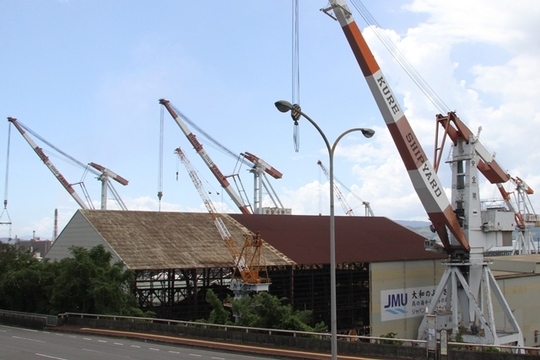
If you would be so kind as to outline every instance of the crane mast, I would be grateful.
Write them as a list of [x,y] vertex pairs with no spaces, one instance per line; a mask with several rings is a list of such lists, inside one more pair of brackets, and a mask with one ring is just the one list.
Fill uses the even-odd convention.
[[263,247],[263,241],[259,234],[249,233],[244,234],[244,245],[240,251],[237,244],[227,228],[220,213],[216,209],[203,187],[203,185],[195,170],[181,149],[177,148],[175,151],[186,168],[191,179],[212,218],[217,229],[221,237],[233,258],[234,270],[230,285],[230,289],[234,292],[235,298],[239,298],[253,292],[268,291],[270,285],[262,253]]
[[92,162],[87,164],[100,172],[98,179],[102,182],[101,199],[101,210],[107,210],[108,189],[110,189],[115,199],[122,210],[127,210],[126,206],[112,185],[109,180],[112,179],[124,186],[128,185],[129,181],[111,170],[97,163]]
[[88,209],[88,207],[82,199],[78,195],[73,187],[57,169],[43,151],[44,150],[37,145],[24,130],[18,122],[16,118],[8,117],[8,121],[12,123],[21,134],[27,142],[33,149],[43,162],[49,169],[67,191],[82,209]]
[[[449,257],[445,271],[426,310],[418,331],[418,339],[427,339],[432,345],[438,330],[449,330],[454,337],[461,333],[465,342],[493,344],[516,344],[523,347],[523,336],[514,316],[483,257],[487,244],[497,243],[499,232],[486,229],[480,203],[478,175],[480,170],[494,179],[500,174],[505,179],[505,173],[499,174],[491,156],[472,134],[465,134],[454,147],[452,158],[452,203],[447,197],[434,167],[430,163],[411,126],[364,38],[344,0],[330,0],[330,7],[322,10],[339,23],[358,63],[401,157],[413,186]],[[504,330],[496,327],[492,301],[492,293],[499,303],[504,316]]]
[[170,101],[165,99],[160,99],[159,103],[165,107],[192,145],[216,178],[220,184],[225,190],[243,214],[252,214],[252,212],[248,205],[245,204],[241,198],[235,191],[227,179],[212,160],[196,137],[187,126],[186,124],[177,113],[170,103]]
[[[285,209],[270,182],[266,178],[266,173],[276,179],[281,179],[283,174],[262,159],[253,154],[248,152],[240,153],[241,156],[253,163],[253,167],[249,171],[254,174],[254,200],[253,204],[255,214],[262,214],[268,212],[283,214],[290,214],[290,209]],[[262,204],[263,200],[263,193],[262,188],[265,188],[266,192],[275,206],[273,209],[263,208]]]

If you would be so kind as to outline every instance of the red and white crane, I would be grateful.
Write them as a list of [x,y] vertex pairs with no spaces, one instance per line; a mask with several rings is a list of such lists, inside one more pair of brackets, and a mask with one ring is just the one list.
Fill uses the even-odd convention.
[[70,184],[54,165],[45,153],[42,148],[37,145],[27,132],[31,132],[56,150],[66,156],[81,167],[92,172],[102,184],[101,199],[101,209],[106,209],[108,200],[107,189],[111,191],[121,210],[127,210],[127,208],[109,180],[110,177],[124,186],[128,184],[128,180],[118,175],[112,171],[96,163],[90,163],[86,165],[61,151],[45,140],[15,118],[8,116],[8,121],[13,124],[36,153],[39,157],[82,209],[95,209],[83,182],[76,183],[80,186],[88,201],[86,202],[80,197],[73,186],[75,184]]
[[217,229],[221,237],[233,258],[234,270],[230,285],[230,289],[234,292],[235,298],[239,298],[253,292],[269,291],[268,290],[270,284],[263,256],[263,241],[259,234],[251,233],[251,232],[244,234],[244,244],[241,250],[225,225],[222,216],[216,209],[204,188],[202,183],[198,176],[196,171],[180,148],[174,150],[186,168],[191,179],[212,218]]
[[[448,199],[436,172],[422,148],[402,108],[387,81],[344,0],[330,0],[330,7],[321,10],[339,22],[401,157],[413,186],[448,255],[447,267],[427,308],[418,332],[418,338],[433,341],[435,330],[449,330],[454,337],[461,333],[465,342],[493,344],[516,344],[523,347],[523,335],[517,322],[483,256],[484,251],[500,241],[500,232],[508,229],[485,229],[485,214],[481,212],[478,177],[480,168],[486,165],[485,172],[489,175],[496,175],[492,157],[483,148],[476,137],[471,134],[465,139],[460,139],[454,148],[452,160],[452,202]],[[504,314],[504,322],[496,324],[492,301],[493,294]],[[439,310],[439,303],[444,294],[449,301]],[[432,324],[427,317],[433,317],[437,320]]]
[[159,103],[165,107],[180,128],[196,151],[221,185],[239,209],[244,214],[253,214],[249,204],[246,204],[243,200],[237,193],[229,182],[227,178],[212,160],[196,137],[191,131],[170,103],[170,101],[165,99],[160,99]]
[[[450,139],[455,147],[461,142],[475,141],[474,148],[478,157],[478,169],[485,177],[489,182],[496,185],[503,198],[508,209],[513,214],[517,233],[517,237],[513,247],[513,254],[520,254],[537,252],[534,243],[531,231],[531,227],[536,226],[538,215],[534,213],[534,210],[528,196],[535,192],[522,180],[518,177],[513,177],[501,168],[492,154],[488,152],[478,139],[454,112],[449,112],[444,116],[440,114],[436,115],[436,121],[439,126],[436,127],[435,149],[435,168],[437,171],[441,160],[446,138]],[[508,192],[503,185],[510,181],[515,187],[514,192]],[[517,207],[513,204],[511,194],[515,193]],[[487,221],[484,225],[486,227],[494,226]],[[443,133],[438,133],[441,128]]]
[[12,123],[21,134],[27,142],[62,185],[82,209],[86,209],[90,208],[87,205],[76,192],[72,186],[58,170],[50,160],[43,150],[33,140],[25,131],[19,123],[16,118],[8,117],[8,121]]
[[[173,108],[183,121],[194,129],[201,135],[222,151],[238,161],[238,164],[250,166],[249,172],[253,174],[254,178],[253,197],[253,212],[256,214],[291,214],[291,209],[284,207],[280,199],[266,175],[268,175],[276,179],[282,179],[282,173],[257,156],[249,152],[237,154],[229,149],[210,135],[188,117],[173,106]],[[242,197],[245,192],[240,176],[231,175],[233,181],[237,190]],[[266,195],[273,206],[263,206],[263,197]],[[246,197],[245,203],[249,203]]]
[[111,170],[97,163],[92,162],[87,165],[99,171],[98,180],[102,182],[101,197],[101,209],[106,211],[108,200],[108,189],[112,192],[114,197],[122,210],[127,210],[126,206],[115,189],[110,183],[109,179],[112,179],[124,186],[128,185],[129,181]]
[[[254,164],[250,170],[254,175],[254,198],[253,205],[255,214],[289,214],[291,213],[290,209],[285,209],[271,184],[266,177],[266,173],[276,179],[282,179],[282,173],[257,156],[248,152],[245,152],[240,155]],[[273,208],[263,207],[263,186],[267,194],[274,205]]]

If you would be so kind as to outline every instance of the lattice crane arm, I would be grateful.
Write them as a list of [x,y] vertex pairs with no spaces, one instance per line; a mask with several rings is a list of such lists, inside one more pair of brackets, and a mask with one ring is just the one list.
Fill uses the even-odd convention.
[[184,165],[205,206],[212,217],[215,225],[221,237],[232,256],[236,268],[241,273],[246,270],[248,270],[245,259],[241,256],[241,252],[223,221],[222,217],[215,207],[210,198],[208,197],[203,185],[196,171],[180,148],[175,149],[175,151]]
[[[334,191],[335,195],[338,199],[344,211],[347,216],[353,216],[355,215],[352,208],[349,205],[345,199],[345,198],[336,183],[334,183]],[[320,166],[323,172],[327,178],[328,180],[330,177],[329,172],[320,160],[316,163]]]

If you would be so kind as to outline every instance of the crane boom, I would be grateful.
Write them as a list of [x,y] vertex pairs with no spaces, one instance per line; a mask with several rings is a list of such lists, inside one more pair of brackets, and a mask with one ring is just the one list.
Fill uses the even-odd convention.
[[[465,342],[479,343],[524,345],[523,334],[483,255],[489,245],[498,243],[500,235],[513,229],[506,216],[511,213],[481,212],[478,176],[481,172],[494,183],[507,181],[508,177],[470,130],[467,134],[456,116],[440,122],[456,139],[451,162],[452,172],[452,202],[447,198],[434,168],[430,163],[366,42],[344,0],[330,0],[331,6],[323,11],[339,22],[349,43],[404,163],[411,181],[449,257],[445,271],[427,307],[418,331],[418,339],[434,339],[435,321],[437,329],[451,330],[452,337],[461,334]],[[493,309],[493,300],[497,301],[505,321],[496,324]],[[455,129],[450,125],[458,125]]]
[[100,172],[102,172],[101,173],[125,186],[128,185],[129,181],[111,170],[106,168],[103,166],[93,162],[92,162],[88,164]]
[[[333,10],[333,18],[338,20],[368,84],[407,170],[410,179],[418,196],[447,252],[458,250],[470,251],[470,247],[452,207],[435,170],[432,166],[403,111],[356,23],[353,18],[351,13],[343,0],[330,0],[331,7],[323,10],[328,14],[328,10]],[[453,239],[449,236],[447,229],[452,233]]]
[[276,179],[281,179],[283,174],[266,162],[255,155],[252,154],[248,152],[244,152],[246,153],[241,153],[241,155],[250,161],[256,166],[258,166],[262,169],[267,173]]
[[[510,179],[510,175],[505,171],[501,167],[494,158],[493,154],[489,153],[487,149],[481,144],[471,131],[454,112],[449,112],[445,117],[441,114],[436,115],[436,121],[445,130],[442,136],[447,135],[455,146],[460,140],[467,142],[475,140],[475,150],[480,160],[477,166],[479,171],[493,184],[505,183]],[[439,141],[439,127],[436,128],[436,141],[434,161],[434,168],[438,170],[442,153],[443,145],[438,145]]]
[[16,118],[8,117],[8,121],[13,124],[36,153],[62,185],[82,209],[88,209],[88,207],[85,203],[79,196],[71,185],[53,164],[43,151],[32,139],[24,130],[18,122]]
[[159,103],[165,107],[192,145],[216,178],[220,184],[225,190],[243,214],[252,214],[252,212],[248,206],[243,202],[240,196],[236,193],[226,177],[212,160],[196,137],[187,126],[186,124],[177,113],[170,103],[170,101],[165,99],[160,99]]

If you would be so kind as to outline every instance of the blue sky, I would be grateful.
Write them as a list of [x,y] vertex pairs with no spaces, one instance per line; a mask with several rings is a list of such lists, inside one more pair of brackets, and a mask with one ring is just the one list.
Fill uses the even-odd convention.
[[[248,151],[258,156],[283,173],[283,179],[271,182],[282,202],[296,214],[328,214],[328,184],[317,163],[319,159],[328,164],[326,149],[316,130],[305,122],[300,124],[300,152],[294,150],[291,118],[275,110],[274,101],[292,99],[291,52],[291,1],[264,0],[247,2],[217,0],[204,2],[162,1],[5,0],[0,3],[0,84],[0,110],[5,122],[0,128],[0,170],[4,190],[9,115],[17,119],[57,147],[83,163],[97,162],[129,180],[129,186],[114,185],[129,210],[157,210],[160,98],[166,98],[206,132],[235,153]],[[400,0],[385,1],[363,1],[381,28],[447,105],[459,114],[474,132],[482,125],[481,140],[510,174],[521,177],[534,189],[540,189],[538,137],[540,106],[535,96],[539,87],[540,45],[536,35],[540,32],[540,5],[534,0],[520,0],[518,5],[503,0],[479,1],[473,9],[468,1]],[[335,176],[355,194],[342,190],[356,214],[363,214],[361,200],[369,201],[375,214],[397,220],[428,220],[338,23],[319,11],[327,1],[300,0],[300,102],[305,113],[311,115],[332,142],[342,132],[353,127],[372,127],[377,133],[369,140],[351,133],[341,141],[335,156]],[[60,231],[79,207],[15,129],[12,127],[6,209],[12,221],[12,236],[50,238],[54,230],[54,209],[58,209]],[[165,113],[162,211],[207,211],[173,149],[182,147],[222,212],[237,212],[171,117]],[[351,4],[354,16],[402,105],[428,156],[433,154],[435,127],[434,115],[439,112],[403,72]],[[94,176],[58,157],[44,144],[35,139],[70,183],[83,181],[98,209],[101,187]],[[238,171],[250,195],[252,179],[246,168],[235,169],[237,161],[198,137],[225,175]],[[482,198],[498,197],[496,187],[484,185]],[[447,169],[441,169],[440,178],[448,189],[451,181]],[[0,226],[0,237],[8,236],[7,226]],[[336,214],[345,214],[336,201]],[[534,209],[540,207],[532,195]]]

